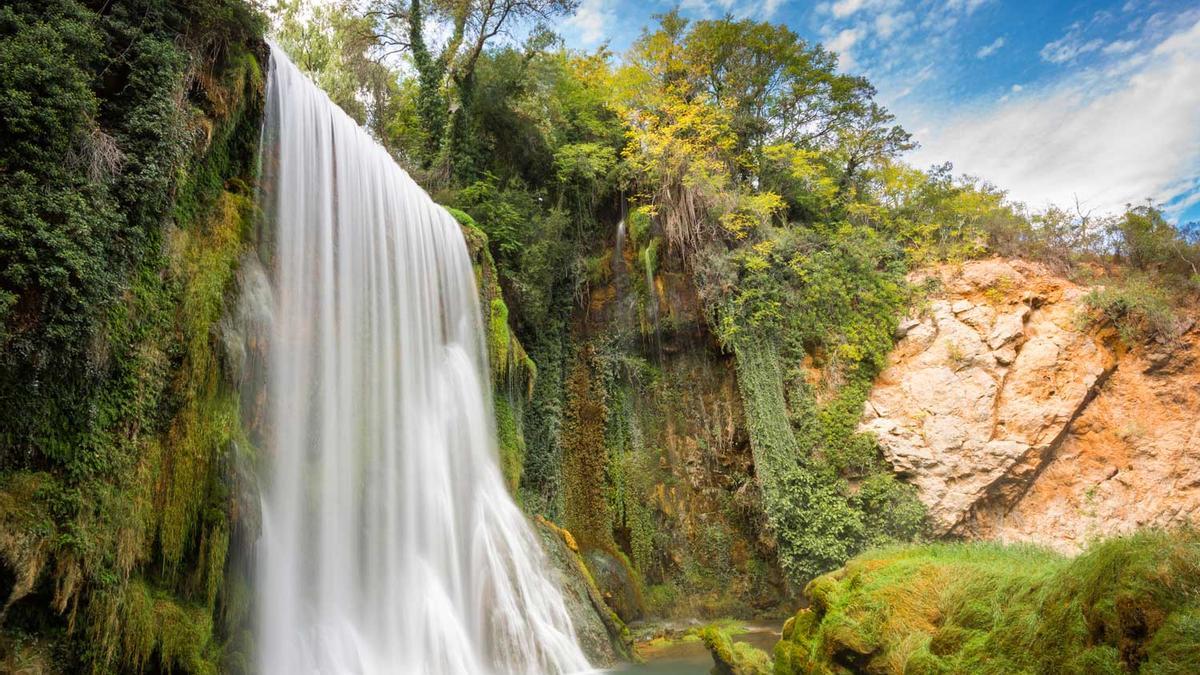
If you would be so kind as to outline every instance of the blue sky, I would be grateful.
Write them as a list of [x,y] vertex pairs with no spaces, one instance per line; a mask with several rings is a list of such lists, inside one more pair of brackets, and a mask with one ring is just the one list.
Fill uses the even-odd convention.
[[1194,0],[1150,0],[1007,2],[1000,0],[831,0],[820,2],[767,0],[583,0],[578,12],[557,27],[570,46],[588,49],[607,43],[613,51],[623,52],[655,15],[677,5],[688,18],[719,17],[725,13],[786,24],[807,40],[822,43],[840,54],[840,69],[869,77],[879,90],[879,97],[923,145],[908,158],[919,167],[950,160],[958,170],[990,180],[1037,210],[1053,203],[1073,206],[1077,197],[1085,210],[1108,212],[1150,197],[1166,205],[1172,218],[1200,221],[1200,5]]

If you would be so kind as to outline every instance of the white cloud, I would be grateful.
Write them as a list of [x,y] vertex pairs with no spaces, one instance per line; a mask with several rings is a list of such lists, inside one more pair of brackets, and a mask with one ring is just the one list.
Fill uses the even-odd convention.
[[[953,160],[957,170],[981,177],[1011,191],[1012,196],[1035,208],[1072,203],[1076,195],[1087,207],[1109,212],[1150,197],[1165,201],[1174,198],[1173,209],[1182,209],[1200,196],[1182,197],[1200,174],[1200,86],[1200,20],[1161,40],[1154,49],[1129,56],[1123,62],[1072,74],[1026,91],[1022,96],[996,104],[961,109],[946,115],[919,116],[922,123],[934,130],[920,140],[924,145],[909,157],[918,167]],[[1021,90],[1020,85],[1012,86],[1013,94]]]
[[1005,45],[1005,37],[998,37],[991,43],[979,49],[976,53],[976,57],[979,59],[985,59],[992,55]]
[[896,16],[889,13],[884,13],[877,16],[875,20],[875,30],[880,37],[886,39],[893,35],[898,27]]
[[902,12],[896,13],[884,11],[876,16],[874,22],[874,28],[877,35],[883,39],[888,39],[898,34],[904,33],[909,26],[913,23],[915,17],[912,12]]
[[946,7],[953,11],[965,11],[969,16],[981,6],[990,1],[988,0],[947,0]]
[[926,3],[927,12],[922,21],[922,25],[930,30],[943,33],[952,30],[962,18],[970,16],[980,7],[991,0],[946,0],[940,4],[936,2]]
[[826,41],[825,45],[829,50],[839,53],[839,66],[846,71],[856,68],[857,64],[851,51],[854,46],[863,36],[864,31],[858,27],[843,29],[831,39]]
[[[696,15],[706,18],[717,18],[726,14],[732,14],[737,17],[746,18],[753,18],[759,20],[770,19],[786,0],[683,0],[679,3],[679,7],[686,14]],[[614,2],[607,2],[603,4],[618,4]]]
[[1019,84],[1013,84],[1010,90],[1012,94],[1019,93],[1024,90],[1023,86]]
[[862,30],[858,28],[843,29],[831,40],[827,42],[827,47],[834,51],[841,52],[849,50],[855,45],[862,36]]
[[838,0],[830,6],[830,11],[834,17],[843,18],[850,16],[860,10],[866,4],[866,0]]
[[583,46],[590,47],[598,45],[608,37],[614,18],[611,8],[606,8],[607,3],[603,0],[583,0],[574,14],[566,19],[564,23],[575,31]]

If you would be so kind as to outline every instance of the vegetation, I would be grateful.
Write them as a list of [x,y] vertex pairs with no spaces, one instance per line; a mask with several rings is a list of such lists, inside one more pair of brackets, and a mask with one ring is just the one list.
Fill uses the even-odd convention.
[[1200,644],[1196,624],[1200,611],[1200,534],[1187,528],[1175,531],[1150,530],[1097,543],[1077,558],[1067,558],[1037,547],[987,544],[942,544],[886,549],[856,558],[840,571],[812,580],[805,592],[812,605],[788,622],[775,652],[775,673],[1002,673],[1025,672],[1084,673],[1189,673],[1200,658]]
[[0,45],[0,194],[0,406],[0,511],[5,599],[0,651],[30,667],[99,672],[156,668],[189,672],[236,670],[245,608],[236,591],[241,570],[228,552],[242,525],[233,519],[235,478],[228,470],[249,447],[239,420],[239,398],[223,372],[217,325],[241,255],[253,230],[252,178],[264,81],[254,49],[263,24],[243,3],[231,1],[89,3],[69,0],[6,3],[0,12],[5,39]]
[[1135,274],[1116,280],[1113,284],[1091,290],[1084,300],[1087,306],[1096,312],[1096,316],[1088,318],[1110,323],[1115,327],[1121,339],[1128,345],[1133,345],[1155,337],[1173,337],[1176,321],[1174,306],[1175,299],[1171,289],[1156,284],[1148,276]]
[[[1147,205],[1104,219],[1058,209],[1033,214],[995,187],[941,165],[920,171],[899,161],[913,141],[876,100],[869,81],[837,72],[835,55],[780,26],[730,18],[690,22],[675,12],[663,14],[624,55],[569,50],[537,23],[571,9],[570,2],[527,3],[516,13],[434,2],[381,2],[361,17],[346,3],[321,10],[328,41],[360,19],[373,22],[373,37],[340,62],[397,54],[410,61],[416,75],[394,74],[395,90],[368,96],[374,133],[438,198],[467,212],[488,237],[509,326],[540,374],[518,412],[524,438],[520,493],[526,508],[570,525],[585,545],[602,547],[629,560],[665,600],[681,591],[647,552],[670,537],[645,497],[671,476],[655,468],[653,439],[666,421],[626,412],[662,374],[661,341],[679,327],[658,323],[659,285],[667,275],[680,275],[696,290],[706,333],[734,358],[753,457],[756,500],[776,545],[758,555],[800,583],[873,546],[921,538],[924,516],[912,489],[893,477],[871,438],[855,433],[861,405],[892,344],[895,322],[919,291],[906,286],[906,273],[916,265],[998,254],[1042,260],[1069,275],[1103,275],[1106,290],[1092,296],[1089,321],[1113,322],[1127,340],[1170,334],[1174,307],[1196,294],[1197,243]],[[365,72],[316,64],[358,78],[357,91],[379,92]],[[426,36],[431,20],[445,20],[453,30],[434,46]],[[594,316],[595,302],[611,291],[623,307]],[[520,24],[531,30],[521,44],[495,37]],[[612,233],[622,218],[626,224],[626,249],[615,249]],[[734,519],[749,533],[755,519]]]
[[772,664],[770,658],[765,652],[743,642],[735,642],[729,631],[714,623],[700,629],[698,635],[714,658],[714,667],[710,672],[714,675],[769,675],[772,671]]
[[[1025,256],[1097,285],[1084,320],[1109,325],[1128,344],[1176,338],[1178,309],[1200,295],[1200,232],[1171,225],[1151,203],[1105,217],[1053,208],[1034,214],[995,187],[940,166],[919,170],[900,161],[913,140],[878,102],[869,81],[837,72],[836,55],[778,25],[730,18],[690,22],[674,11],[658,17],[626,54],[568,49],[544,24],[576,7],[574,0],[324,2],[281,0],[267,4],[280,45],[459,218],[475,262],[492,369],[501,466],[525,509],[569,526],[584,548],[612,557],[652,612],[756,612],[774,598],[874,547],[922,539],[925,517],[912,489],[892,475],[872,438],[855,432],[862,405],[891,348],[896,320],[919,293],[904,281],[914,266],[990,255]],[[262,97],[261,38],[269,23],[244,0],[12,0],[0,12],[0,339],[0,618],[0,659],[86,671],[238,671],[247,668],[245,541],[254,535],[253,437],[221,337],[241,262],[254,245],[254,182]],[[1164,600],[1160,590],[1183,588],[1195,546],[1192,533],[1152,533],[1102,546],[1074,564],[1043,552],[955,546],[888,549],[808,586],[819,608],[794,624],[781,663],[836,669],[877,662],[879,668],[1089,669],[1175,663],[1168,649],[1186,650],[1191,595]],[[891,625],[888,612],[926,612],[934,600],[946,623]],[[1171,552],[1172,578],[1156,576],[1144,555],[1155,546]],[[1020,600],[983,617],[978,604],[1016,589]],[[1111,597],[1082,584],[1117,579]],[[1039,628],[1067,631],[1063,644],[1051,644]],[[1017,569],[1017,555],[1033,556],[1036,567]]]

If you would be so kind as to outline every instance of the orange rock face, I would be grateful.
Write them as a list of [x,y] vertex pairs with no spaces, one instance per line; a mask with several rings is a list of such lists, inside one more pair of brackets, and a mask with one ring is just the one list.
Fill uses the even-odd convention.
[[940,287],[920,313],[900,324],[903,335],[865,405],[863,429],[877,434],[886,459],[919,489],[937,534],[1038,542],[1067,551],[1078,550],[1091,536],[1111,534],[1144,525],[1177,522],[1200,512],[1200,334],[1187,330],[1176,342],[1124,350],[1106,331],[1086,328],[1082,300],[1088,290],[1055,276],[1039,264],[993,259],[937,268],[922,274],[938,279]]

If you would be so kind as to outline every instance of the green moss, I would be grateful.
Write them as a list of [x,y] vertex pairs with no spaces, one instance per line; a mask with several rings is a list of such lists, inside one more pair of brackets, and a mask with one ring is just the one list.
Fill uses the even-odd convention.
[[524,462],[525,446],[524,437],[507,397],[500,395],[494,399],[501,469],[511,493],[516,494],[519,485]]
[[[84,285],[49,288],[33,276],[23,281],[18,297],[40,296],[48,303],[25,308],[41,315],[31,325],[54,332],[55,339],[29,332],[0,345],[0,399],[22,402],[30,411],[0,419],[0,515],[7,533],[0,537],[0,559],[23,583],[12,598],[17,623],[62,636],[59,665],[73,672],[143,671],[215,672],[226,625],[220,625],[232,515],[228,494],[231,445],[245,442],[236,397],[223,370],[216,328],[234,281],[235,266],[254,233],[253,189],[264,82],[251,39],[261,27],[241,3],[226,0],[174,3],[153,0],[117,5],[101,15],[68,0],[17,4],[0,11],[0,23],[32,18],[72,35],[81,22],[106,37],[103,45],[64,54],[63,62],[79,65],[99,109],[82,122],[94,139],[111,138],[122,160],[91,174],[60,153],[56,160],[67,172],[38,168],[43,192],[81,195],[93,201],[78,214],[113,219],[108,229],[75,230],[72,238],[102,246],[86,251],[94,268],[77,279]],[[4,209],[0,223],[5,236],[33,236],[48,211],[27,203],[19,217]],[[69,328],[49,310],[74,293],[90,302]],[[9,73],[9,53],[0,49],[0,70]],[[53,267],[51,254],[30,264]],[[37,352],[22,348],[24,339],[39,343]],[[6,315],[5,322],[30,319]]]
[[511,492],[518,495],[526,454],[524,427],[524,416],[527,400],[532,397],[537,376],[537,368],[510,327],[509,309],[499,286],[496,268],[488,246],[489,237],[469,214],[454,208],[446,208],[460,223],[472,259],[484,317],[488,360],[490,364],[495,418],[497,428],[500,465]]
[[593,376],[593,349],[586,346],[572,367],[566,383],[567,409],[562,438],[562,477],[564,493],[564,522],[585,550],[593,548],[614,551],[611,526],[611,511],[606,487],[608,463],[605,447],[605,429],[608,413],[604,388]]
[[729,629],[716,624],[711,624],[699,630],[698,635],[712,655],[715,666],[710,672],[714,675],[769,675],[772,671],[772,663],[769,656],[765,652],[745,643],[737,642],[733,640]]
[[986,544],[944,544],[887,549],[855,558],[842,569],[812,581],[806,590],[812,608],[800,611],[776,648],[776,674],[841,672],[848,665],[878,673],[990,673],[1035,672],[1074,673],[1186,672],[1200,655],[1200,632],[1194,631],[1200,604],[1200,533],[1186,528],[1172,531],[1151,530],[1098,543],[1073,560],[1036,547]]

